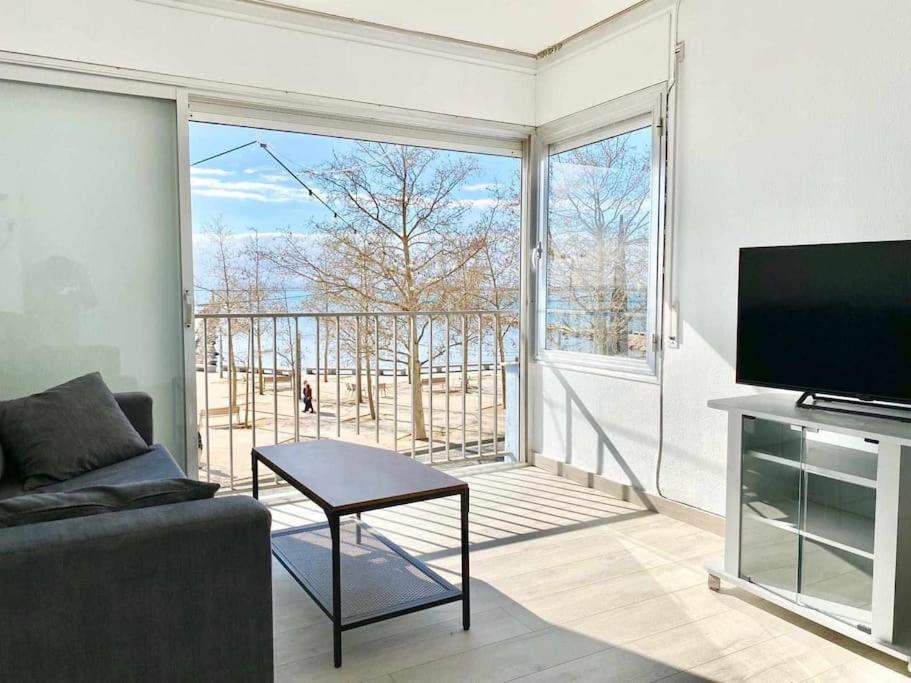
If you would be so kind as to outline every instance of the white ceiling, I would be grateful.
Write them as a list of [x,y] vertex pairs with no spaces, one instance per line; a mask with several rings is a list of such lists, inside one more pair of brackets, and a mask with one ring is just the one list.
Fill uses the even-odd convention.
[[535,54],[568,37],[636,4],[637,0],[362,0],[272,0],[272,4],[281,4],[352,19]]

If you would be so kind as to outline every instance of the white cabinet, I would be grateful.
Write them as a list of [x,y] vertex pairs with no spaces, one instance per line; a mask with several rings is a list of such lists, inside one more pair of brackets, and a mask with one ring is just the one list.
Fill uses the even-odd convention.
[[911,493],[911,424],[858,416],[848,416],[795,408],[792,397],[775,393],[709,402],[709,406],[727,411],[729,418],[725,556],[722,563],[709,565],[709,586],[716,589],[722,579],[908,662],[911,642]]

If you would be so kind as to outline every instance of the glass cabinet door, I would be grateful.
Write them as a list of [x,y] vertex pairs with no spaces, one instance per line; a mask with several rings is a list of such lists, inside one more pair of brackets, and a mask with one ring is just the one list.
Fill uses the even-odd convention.
[[800,508],[802,431],[787,424],[745,416],[742,425],[741,518],[740,561],[740,577],[748,580],[791,599],[795,599],[798,590],[799,538],[798,532]]
[[806,431],[804,443],[803,507],[800,528],[802,537],[799,602],[855,625],[869,625],[871,614],[878,445],[859,438],[827,432]]

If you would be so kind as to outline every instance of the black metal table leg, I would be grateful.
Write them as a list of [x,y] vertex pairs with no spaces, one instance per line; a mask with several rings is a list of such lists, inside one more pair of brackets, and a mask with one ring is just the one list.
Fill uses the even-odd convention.
[[468,524],[469,502],[469,493],[466,491],[461,494],[461,553],[462,567],[461,571],[462,577],[463,626],[463,630],[469,630],[470,626],[470,593],[469,586],[470,582],[469,567],[469,541]]
[[332,595],[333,607],[332,611],[333,629],[333,643],[334,665],[337,668],[341,667],[342,654],[341,647],[341,588],[340,565],[340,515],[329,515],[328,519],[331,537],[332,551]]
[[258,475],[258,458],[254,451],[251,455],[252,463],[251,462],[252,475],[252,494],[254,499],[258,499],[259,490]]
[[356,542],[359,546],[361,543],[361,527],[359,522],[361,521],[361,512],[356,513],[356,518],[358,522],[356,526]]

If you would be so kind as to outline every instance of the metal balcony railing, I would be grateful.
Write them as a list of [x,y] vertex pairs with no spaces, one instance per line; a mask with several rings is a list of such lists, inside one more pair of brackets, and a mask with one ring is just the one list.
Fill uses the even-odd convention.
[[[516,438],[509,438],[517,420],[507,419],[507,406],[518,400],[517,373],[505,370],[518,355],[518,311],[475,310],[458,311],[334,313],[198,313],[196,355],[200,478],[237,490],[251,487],[250,449],[255,446],[329,437],[388,447],[433,465],[514,459]],[[260,486],[280,484],[271,474],[261,476]],[[306,412],[305,389],[312,389],[312,412]]]

